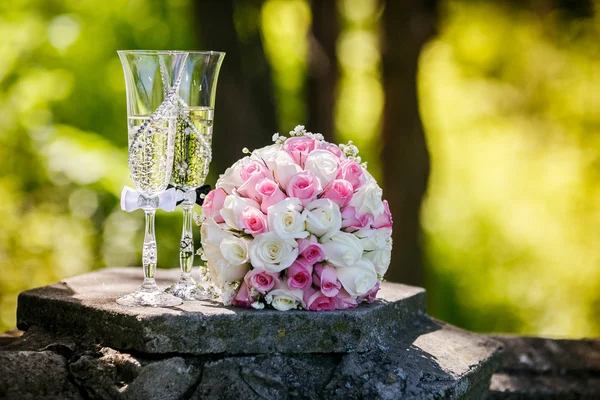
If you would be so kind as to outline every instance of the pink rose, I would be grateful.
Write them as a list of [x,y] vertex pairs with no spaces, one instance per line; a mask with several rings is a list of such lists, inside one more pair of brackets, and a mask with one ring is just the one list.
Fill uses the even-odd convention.
[[306,304],[307,309],[316,311],[329,310],[335,310],[337,303],[335,298],[326,296],[321,292],[309,287],[304,292],[304,301]]
[[269,291],[277,284],[280,282],[279,277],[279,273],[270,273],[261,268],[254,268],[245,275],[244,279],[244,283],[249,287],[256,289],[260,293],[264,294]]
[[366,178],[362,168],[356,161],[352,160],[344,160],[340,165],[340,169],[336,178],[339,179],[344,179],[348,181],[352,184],[354,190],[356,190],[366,183]]
[[304,136],[298,137],[292,137],[286,140],[283,146],[283,150],[289,153],[290,155],[296,163],[303,167],[309,153],[315,149],[315,140]]
[[311,235],[310,238],[302,239],[297,240],[299,248],[299,254],[305,258],[311,265],[325,260],[325,252],[322,246],[318,242],[316,235]]
[[316,148],[319,149],[326,150],[337,156],[339,158],[343,158],[342,153],[338,146],[334,144],[326,142],[327,141],[320,141],[319,143],[318,141]]
[[240,173],[242,179],[245,181],[249,179],[253,176],[258,175],[264,177],[272,177],[272,173],[268,169],[262,161],[253,160],[243,166]]
[[272,174],[266,167],[263,162],[257,161],[252,161],[242,167],[240,174],[244,182],[237,190],[239,194],[258,201],[261,197],[256,190],[256,186],[259,181],[265,178],[272,178]]
[[232,305],[238,307],[243,307],[250,308],[252,304],[255,300],[255,298],[251,297],[249,291],[248,285],[244,282],[243,282],[235,296],[232,300]]
[[261,206],[260,206],[262,213],[267,213],[268,207],[269,207],[287,198],[276,182],[268,178],[264,178],[256,184],[256,191],[260,197]]
[[377,293],[380,289],[381,282],[378,279],[376,283],[365,295],[361,296],[360,296],[356,299],[360,302],[362,301],[366,301],[369,303],[373,303],[376,299]]
[[358,303],[357,299],[351,297],[345,289],[341,289],[335,298],[336,300],[336,304],[338,309],[342,309],[353,308],[357,307]]
[[319,286],[324,296],[330,297],[334,297],[338,294],[342,284],[338,281],[337,276],[336,270],[333,266],[327,265],[323,266],[320,264],[316,264],[314,268],[315,274],[319,281],[318,287]]
[[311,285],[312,279],[313,265],[309,263],[301,257],[300,257],[287,269],[286,273],[288,277],[288,284],[290,288],[303,289]]
[[204,215],[208,218],[213,218],[218,223],[223,223],[224,220],[220,214],[220,210],[222,209],[227,194],[222,188],[218,188],[209,192],[203,202],[202,207],[202,211]]
[[238,222],[238,227],[246,233],[251,235],[255,237],[260,234],[268,231],[267,220],[266,216],[259,210],[253,207],[247,206],[249,207],[244,208],[241,214],[240,219]]
[[292,176],[287,185],[286,192],[289,197],[294,197],[300,199],[303,206],[305,206],[313,200],[315,199],[322,189],[319,181],[311,171],[303,171]]
[[363,214],[357,212],[356,208],[352,206],[347,206],[342,210],[341,214],[342,218],[341,228],[353,228],[352,230],[362,229],[371,225],[373,221],[373,216],[367,213]]
[[327,198],[331,200],[335,203],[341,208],[347,205],[350,201],[352,197],[354,191],[353,186],[349,181],[342,179],[335,179],[326,187],[323,193],[322,197]]
[[377,229],[382,228],[391,228],[392,226],[392,217],[387,200],[383,200],[384,208],[384,212],[374,219],[372,226]]

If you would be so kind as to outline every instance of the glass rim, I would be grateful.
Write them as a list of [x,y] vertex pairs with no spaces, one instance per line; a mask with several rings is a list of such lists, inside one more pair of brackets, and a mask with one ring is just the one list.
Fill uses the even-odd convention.
[[209,51],[193,50],[139,50],[117,50],[117,54],[132,55],[161,55],[182,54],[205,55],[226,55],[226,52],[207,50]]

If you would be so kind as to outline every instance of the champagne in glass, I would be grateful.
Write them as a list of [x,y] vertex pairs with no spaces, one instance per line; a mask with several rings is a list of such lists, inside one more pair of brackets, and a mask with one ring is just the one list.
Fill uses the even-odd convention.
[[171,179],[171,184],[176,187],[184,191],[195,189],[203,185],[207,175],[211,158],[211,153],[212,131],[214,110],[209,107],[183,107],[178,110],[179,115],[177,119],[176,134],[174,152],[174,161]]
[[194,258],[194,243],[192,227],[192,212],[196,199],[196,193],[195,189],[203,185],[207,176],[212,155],[211,147],[215,97],[219,70],[225,54],[220,52],[209,51],[205,52],[189,52],[184,66],[182,82],[178,89],[176,134],[175,138],[173,167],[171,179],[171,184],[183,192],[183,201],[181,205],[183,212],[183,226],[180,244],[180,262],[181,276],[178,282],[165,291],[186,300],[196,300],[210,298],[210,293],[198,286],[191,275]]
[[134,292],[118,298],[117,303],[127,306],[143,306],[166,307],[175,306],[182,303],[181,299],[161,291],[155,281],[155,273],[157,262],[157,248],[154,227],[154,216],[159,204],[158,196],[166,189],[171,177],[173,161],[173,148],[177,121],[176,92],[181,79],[182,67],[186,57],[185,53],[162,51],[119,51],[126,81],[129,149],[128,160],[131,178],[139,195],[138,206],[144,211],[146,220],[142,258],[144,277],[143,285]]

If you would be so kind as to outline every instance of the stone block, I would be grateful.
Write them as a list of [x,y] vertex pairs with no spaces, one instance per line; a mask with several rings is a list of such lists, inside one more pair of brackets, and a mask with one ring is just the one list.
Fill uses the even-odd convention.
[[0,399],[26,400],[31,399],[53,399],[60,400],[79,399],[83,398],[78,388],[70,379],[68,370],[67,361],[64,357],[51,351],[11,351],[1,350],[0,355]]
[[303,398],[320,399],[361,399],[365,398],[388,399],[460,398],[479,399],[487,392],[491,375],[500,362],[498,355],[500,344],[481,335],[472,334],[442,323],[423,319],[417,328],[416,340],[396,341],[387,346],[365,352],[340,354],[268,355],[228,357],[207,362],[204,367],[201,381],[193,399],[217,399],[221,398],[268,399]]
[[[225,307],[215,301],[187,302],[175,308],[129,308],[116,304],[115,299],[123,294],[134,290],[141,281],[141,270],[134,268],[112,268],[93,272],[65,280],[59,283],[23,292],[19,297],[17,317],[19,329],[27,329],[31,326],[40,326],[48,330],[86,337],[90,341],[109,347],[148,353],[214,354],[295,353],[335,353],[351,351],[365,351],[382,344],[386,337],[411,324],[414,319],[425,312],[425,291],[421,288],[389,283],[383,284],[378,300],[372,304],[362,304],[354,309],[323,312],[260,310]],[[159,283],[164,287],[178,279],[179,270],[162,270],[157,272]]]
[[562,340],[543,338],[508,336],[499,336],[494,338],[501,342],[505,348],[502,365],[496,373],[492,376],[490,390],[490,399],[496,400],[513,399],[561,399],[600,398],[600,339]]
[[193,360],[188,360],[177,356],[156,360],[119,352],[113,349],[104,347],[93,351],[88,351],[75,355],[70,362],[69,369],[74,380],[81,388],[88,398],[108,400],[113,399],[173,400],[190,397],[198,384],[201,372],[200,362]]
[[[108,269],[68,279],[60,283],[24,292],[19,296],[18,327],[28,331],[0,349],[13,357],[13,365],[21,357],[47,357],[61,363],[53,368],[63,377],[52,384],[59,385],[44,392],[51,398],[75,396],[98,399],[217,399],[225,398],[268,399],[306,398],[315,399],[405,399],[442,398],[480,399],[487,394],[491,376],[500,363],[500,343],[486,336],[470,333],[430,318],[425,313],[425,292],[421,288],[384,283],[379,301],[355,309],[324,312],[257,310],[226,307],[214,302],[188,302],[176,308],[127,308],[116,304],[115,298],[134,289],[140,280],[138,269]],[[16,386],[3,375],[0,365],[0,387],[32,399],[50,384],[37,374],[34,384]],[[158,271],[163,287],[176,279],[179,271]],[[72,386],[64,387],[56,382],[66,382]]]

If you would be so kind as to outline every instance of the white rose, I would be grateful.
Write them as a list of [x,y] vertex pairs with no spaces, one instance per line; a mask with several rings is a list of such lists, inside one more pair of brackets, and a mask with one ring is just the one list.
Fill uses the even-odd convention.
[[362,229],[353,233],[360,239],[363,244],[364,250],[374,250],[386,248],[391,246],[391,231],[385,228],[379,229]]
[[299,304],[305,307],[303,299],[303,291],[300,289],[290,289],[286,282],[282,282],[279,286],[269,292],[268,295],[272,298],[271,305],[276,309],[280,311],[285,311],[297,308]]
[[251,199],[247,198],[242,198],[235,194],[231,194],[226,197],[222,209],[219,211],[224,220],[227,225],[236,230],[241,230],[238,224],[244,209],[249,206],[260,209],[260,205],[255,201]]
[[355,207],[357,211],[363,214],[369,213],[376,217],[384,212],[384,205],[382,199],[382,190],[376,183],[370,182],[359,188],[353,196],[349,204],[349,206]]
[[373,176],[368,172],[366,168],[363,168],[363,172],[366,179],[366,183],[372,183],[377,184],[377,182]]
[[321,243],[325,251],[326,259],[332,264],[338,267],[349,267],[355,264],[362,256],[363,250],[363,246],[359,238],[352,234],[339,231],[329,240]]
[[309,234],[305,229],[305,222],[306,216],[301,213],[302,207],[300,200],[297,198],[287,198],[267,208],[268,220],[268,225],[270,230],[276,232],[281,238],[286,239],[306,238]]
[[229,261],[224,258],[218,248],[213,248],[210,245],[207,253],[207,249],[204,249],[206,254],[211,253],[211,255],[207,257],[207,264],[212,281],[217,287],[222,288],[228,282],[233,282],[241,280],[249,270],[249,265],[248,263],[236,265],[232,265]]
[[242,167],[250,162],[251,160],[249,156],[247,156],[234,163],[231,167],[227,168],[225,172],[219,176],[216,184],[216,188],[222,188],[227,194],[232,194],[234,189],[242,185],[244,181],[241,177],[241,173]]
[[203,223],[201,227],[201,239],[204,256],[207,262],[212,281],[219,287],[223,287],[226,282],[232,282],[242,279],[249,268],[248,259],[248,244],[246,239],[239,238],[235,236],[229,230],[227,224],[217,224],[213,218],[207,218]]
[[374,266],[370,260],[363,258],[353,265],[353,266],[341,268],[336,268],[337,277],[346,291],[353,297],[360,296],[365,294],[377,284],[377,274]]
[[302,171],[302,169],[293,159],[286,151],[280,150],[275,157],[275,163],[274,174],[275,178],[279,183],[281,187],[286,188],[291,177],[297,173]]
[[326,241],[328,240],[341,229],[341,213],[338,205],[329,199],[323,199],[325,198],[315,200],[308,204],[303,212],[306,219],[306,229],[320,238],[321,241]]
[[322,188],[325,188],[330,182],[336,178],[338,171],[338,158],[330,152],[326,150],[314,150],[309,154],[305,163],[305,169],[312,172],[317,178],[320,181]]
[[298,255],[297,241],[290,239],[283,239],[274,232],[269,232],[257,235],[250,245],[250,261],[254,268],[262,268],[269,272],[279,272],[290,266],[296,259]]
[[370,251],[365,253],[364,258],[370,260],[373,264],[375,268],[377,273],[382,276],[386,273],[391,262],[391,247],[387,248]]
[[[231,262],[232,257],[228,254],[229,259],[224,256],[219,246],[212,245],[203,241],[204,258],[206,259],[212,281],[219,287],[222,288],[226,282],[232,282],[241,280],[249,269],[249,264],[246,262],[238,264]],[[224,242],[230,240],[230,238],[224,238]],[[235,238],[232,234],[231,238]],[[233,262],[237,262],[235,258]]]
[[377,274],[384,275],[388,268],[391,261],[392,239],[390,230],[384,228],[379,229],[362,229],[354,233],[361,241],[365,250],[364,257],[370,260],[374,264]]
[[232,235],[232,236],[221,241],[219,248],[224,258],[228,261],[233,265],[238,265],[247,263],[249,260],[249,240],[244,238],[239,238]]
[[282,144],[274,144],[261,148],[262,149],[257,149],[252,152],[251,158],[258,161],[263,161],[267,166],[271,170],[275,170],[276,162],[276,157],[278,153],[282,148]]
[[227,230],[228,226],[225,224],[219,224],[212,218],[208,218],[201,224],[201,242],[203,246],[208,245],[214,246],[218,248],[221,241],[225,238],[232,236],[232,233]]
[[365,250],[364,258],[371,260],[378,274],[383,275],[389,267],[392,255],[392,238],[391,233],[388,229],[383,228],[379,229],[362,229],[353,233],[359,237]]

